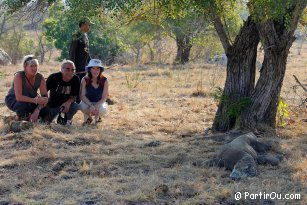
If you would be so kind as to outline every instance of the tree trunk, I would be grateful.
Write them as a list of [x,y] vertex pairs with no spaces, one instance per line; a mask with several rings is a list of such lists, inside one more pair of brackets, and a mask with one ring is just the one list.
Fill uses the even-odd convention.
[[275,127],[277,109],[279,100],[279,97],[286,68],[286,61],[288,54],[289,50],[282,50],[270,49],[265,51],[265,56],[262,69],[261,70],[261,75],[258,81],[254,92],[251,97],[253,104],[242,114],[242,121],[241,126],[246,128],[255,129],[258,123],[269,125],[271,127]]
[[154,50],[151,46],[149,42],[147,45],[149,49],[150,53],[150,62],[154,62]]
[[0,37],[3,33],[4,34],[5,31],[4,30],[6,22],[6,16],[7,15],[3,14],[3,17],[0,28]]
[[220,100],[219,104],[212,127],[216,131],[226,131],[231,129],[235,126],[237,119],[240,115],[244,108],[248,102],[248,99],[247,99],[252,92],[254,88],[255,80],[256,60],[257,54],[257,46],[259,42],[259,37],[256,26],[249,17],[244,24],[239,34],[236,38],[234,44],[231,46],[224,46],[224,48],[227,48],[226,53],[228,59],[227,66],[227,73],[226,80],[222,96]]
[[177,55],[176,53],[175,63],[185,64],[185,63],[189,61],[190,49],[191,51],[192,46],[190,42],[190,39],[188,35],[176,35]]
[[[264,48],[264,58],[260,76],[254,91],[251,96],[252,102],[251,106],[246,111],[242,113],[241,122],[241,128],[256,129],[258,124],[264,124],[274,128],[276,124],[276,116],[279,99],[286,68],[286,63],[289,51],[294,39],[293,35],[294,31],[290,31],[281,23],[273,22],[271,21],[257,27],[263,40]],[[286,31],[287,35],[283,35]]]

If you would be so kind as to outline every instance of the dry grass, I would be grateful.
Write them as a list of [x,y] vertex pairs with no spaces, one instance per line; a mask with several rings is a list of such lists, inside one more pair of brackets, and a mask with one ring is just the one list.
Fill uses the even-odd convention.
[[[284,128],[277,129],[279,136],[272,139],[279,142],[278,151],[284,154],[285,158],[278,167],[259,166],[259,176],[238,182],[229,179],[229,172],[218,168],[201,168],[192,166],[192,162],[201,159],[210,159],[222,144],[202,135],[204,129],[210,127],[217,107],[216,102],[208,95],[215,86],[223,86],[225,75],[224,69],[218,69],[211,65],[197,64],[189,64],[183,67],[161,66],[124,67],[118,70],[107,71],[105,75],[109,78],[111,98],[117,103],[109,107],[109,113],[102,123],[97,126],[81,127],[83,116],[79,112],[74,119],[73,125],[65,127],[54,124],[48,125],[38,124],[32,129],[19,133],[10,133],[6,124],[0,123],[0,203],[17,204],[232,204],[262,204],[271,202],[263,200],[234,200],[234,195],[237,191],[255,193],[264,192],[268,193],[275,192],[280,194],[297,193],[306,198],[307,173],[306,148],[307,140],[306,123],[300,120],[306,117],[306,108],[298,106],[303,93],[297,87],[297,95],[290,92],[295,83],[293,74],[297,75],[303,83],[307,84],[306,73],[306,61],[307,47],[305,43],[300,56],[295,55],[295,50],[291,52],[283,89],[283,95],[289,104],[291,123]],[[128,87],[126,76],[138,73],[143,79],[136,87]],[[11,83],[12,76],[0,80],[0,92],[3,99]],[[45,76],[59,68],[58,62],[56,65],[44,65],[40,68]],[[305,204],[302,200],[275,200],[276,204]],[[11,74],[17,70],[16,66],[1,67],[1,72]],[[1,114],[9,112],[3,105],[0,109]],[[204,93],[198,96],[194,93]]]

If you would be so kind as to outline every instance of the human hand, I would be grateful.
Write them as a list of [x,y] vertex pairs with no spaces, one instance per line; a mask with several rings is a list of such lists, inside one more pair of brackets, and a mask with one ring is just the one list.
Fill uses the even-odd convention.
[[71,104],[69,101],[67,101],[61,105],[61,112],[66,113],[69,111]]
[[99,114],[99,108],[100,110],[101,104],[100,103],[96,103],[95,108],[95,112],[96,110],[95,115],[97,118]]
[[90,115],[92,116],[96,115],[96,107],[93,105],[91,105],[90,108]]
[[29,121],[32,122],[37,122],[39,114],[39,112],[40,111],[36,110],[30,115]]
[[37,104],[39,105],[46,106],[48,102],[48,97],[37,97]]

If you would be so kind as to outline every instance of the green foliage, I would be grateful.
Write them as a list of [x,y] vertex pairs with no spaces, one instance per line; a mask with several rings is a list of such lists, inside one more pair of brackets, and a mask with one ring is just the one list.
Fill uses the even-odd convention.
[[240,115],[247,107],[251,105],[252,101],[251,100],[249,97],[245,97],[235,101],[234,100],[230,100],[230,97],[224,94],[223,90],[221,87],[217,87],[213,93],[211,93],[211,95],[214,99],[220,103],[225,103],[227,107],[226,110],[224,118],[232,118],[237,119]]
[[257,22],[264,22],[271,19],[275,21],[281,22],[285,26],[289,26],[291,23],[291,15],[292,15],[290,11],[292,10],[295,4],[297,4],[297,1],[289,0],[251,0],[249,3],[249,9],[252,15],[253,19]]
[[192,41],[203,33],[203,31],[207,29],[209,24],[208,21],[205,20],[205,16],[194,12],[191,10],[192,11],[187,11],[187,13],[182,16],[174,18],[175,17],[169,18],[167,18],[163,19],[161,23],[164,30],[167,33],[171,36],[173,35],[177,37],[184,36],[189,36]]
[[193,44],[194,52],[192,48],[191,55],[194,55],[194,58],[198,58],[201,57],[206,59],[211,58],[213,58],[215,55],[223,53],[224,51],[219,39],[214,32],[212,26],[208,26],[208,31],[201,34],[193,38]]
[[133,51],[136,55],[137,56],[136,60],[138,64],[141,58],[140,53],[141,55],[141,49],[143,48],[156,38],[156,26],[153,24],[145,20],[140,20],[138,21],[134,21],[127,25],[121,27],[119,32],[118,32],[120,40],[124,49],[129,51],[129,50]]
[[277,115],[277,125],[281,127],[285,126],[287,124],[284,119],[289,117],[288,105],[282,97],[281,97],[278,104]]
[[127,86],[130,89],[136,88],[143,80],[144,78],[141,74],[140,72],[135,72],[131,73],[126,73],[125,75]]
[[223,93],[223,89],[220,87],[215,87],[214,91],[211,93],[210,94],[211,98],[212,96],[214,100],[217,101],[223,100],[224,96]]
[[94,23],[96,24],[91,27],[91,31],[89,32],[90,46],[90,50],[92,58],[98,58],[100,59],[107,64],[111,64],[114,63],[115,58],[123,49],[121,46],[121,42],[119,42],[118,37],[116,25],[117,27],[117,25],[112,18],[105,18],[103,19],[99,19]]
[[38,8],[41,6],[45,7],[46,3],[48,5],[50,5],[57,1],[58,0],[35,0],[37,1],[31,0],[5,0],[1,3],[0,1],[0,7],[5,8],[9,13],[13,13],[25,7],[26,6],[32,5],[37,8]]
[[[54,39],[54,44],[57,49],[61,50],[61,54],[60,59],[67,59],[69,55],[69,47],[72,39],[72,35],[80,28],[78,24],[80,17],[85,16],[81,13],[75,13],[81,7],[74,7],[74,9],[71,9],[64,7],[63,3],[60,2],[50,7],[50,12],[48,18],[45,20],[43,25],[46,37],[50,40]],[[105,19],[97,17],[90,17],[96,24],[91,26],[91,30],[88,34],[90,41],[90,50],[92,58],[98,58],[108,64],[113,63],[115,57],[120,50],[117,39],[116,32],[115,34],[116,25],[114,21],[108,21]],[[71,1],[71,6],[75,6],[79,1]],[[87,2],[80,1],[80,6],[86,6]]]
[[32,38],[28,37],[28,36],[25,31],[21,29],[22,30],[14,30],[10,32],[5,35],[2,35],[0,39],[0,47],[4,49],[12,59],[12,63],[15,64],[25,55],[29,54],[33,54],[35,53],[34,42]]
[[68,57],[68,51],[71,40],[71,37],[73,33],[77,27],[76,21],[72,21],[70,15],[66,15],[66,11],[62,2],[59,2],[50,7],[49,14],[48,18],[46,18],[43,24],[44,34],[48,40],[53,41],[55,46],[57,49],[61,50],[61,53],[60,60],[69,58]]
[[118,0],[112,1],[112,0],[110,1],[105,1],[104,4],[105,7],[116,11],[123,11],[128,12],[128,13],[142,5],[142,3],[145,1],[139,0],[128,0],[130,1],[122,0]]
[[6,77],[6,74],[0,71],[0,79],[2,79]]

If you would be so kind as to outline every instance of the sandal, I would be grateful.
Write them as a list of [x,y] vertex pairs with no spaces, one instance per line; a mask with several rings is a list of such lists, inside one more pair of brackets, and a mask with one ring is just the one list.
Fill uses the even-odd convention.
[[92,117],[88,117],[86,121],[82,123],[83,126],[88,125],[90,125],[91,124],[93,120]]
[[101,117],[97,117],[99,118],[95,121],[96,124],[102,122],[102,118]]

